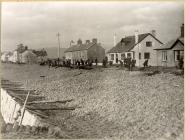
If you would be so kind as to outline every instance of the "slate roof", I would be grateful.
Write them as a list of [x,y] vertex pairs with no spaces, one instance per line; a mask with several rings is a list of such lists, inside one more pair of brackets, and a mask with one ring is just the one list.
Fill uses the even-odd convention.
[[[135,36],[128,36],[124,38],[122,38],[122,39],[117,45],[108,51],[108,53],[118,53],[127,52],[134,48],[136,44],[135,43]],[[144,34],[139,34],[138,37],[139,35],[138,43],[139,43],[145,38],[149,35],[150,35],[154,38],[159,42],[159,43],[164,44],[155,37],[151,34],[150,33],[146,33]],[[125,43],[120,43],[123,42]]]
[[177,42],[181,42],[184,46],[184,38],[182,37],[174,39],[173,39],[168,42],[162,46],[161,46],[158,48],[154,50],[168,50],[173,48]]
[[91,43],[85,44],[80,44],[74,45],[64,51],[66,52],[64,53],[68,52],[72,52],[77,51],[86,50],[90,48],[91,47],[97,43],[89,42]]

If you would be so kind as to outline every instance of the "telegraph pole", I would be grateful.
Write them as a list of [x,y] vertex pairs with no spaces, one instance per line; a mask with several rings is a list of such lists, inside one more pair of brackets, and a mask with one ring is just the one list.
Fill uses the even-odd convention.
[[58,38],[58,45],[59,43],[58,50],[58,57],[60,60],[60,34],[59,33],[57,34]]

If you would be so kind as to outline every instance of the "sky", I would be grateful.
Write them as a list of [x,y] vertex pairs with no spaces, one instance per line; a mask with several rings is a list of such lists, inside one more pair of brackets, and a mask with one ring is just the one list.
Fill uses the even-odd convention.
[[158,39],[164,43],[176,37],[180,36],[180,27],[184,21],[183,1],[169,2],[166,1],[162,2],[145,1],[131,2],[81,2],[72,2],[3,2],[1,9],[1,51],[11,51],[16,49],[17,45],[21,43],[28,46],[31,49],[36,49],[52,47],[58,47],[58,42],[57,33],[60,32],[60,42],[62,48],[68,48],[71,40],[75,42],[80,38],[84,42],[93,38],[97,38],[99,43],[106,49],[110,49],[114,45],[113,38],[115,33],[117,37],[116,39],[117,43],[124,36],[134,35],[135,30],[137,30],[141,33],[151,32],[151,30],[156,30],[156,35]]

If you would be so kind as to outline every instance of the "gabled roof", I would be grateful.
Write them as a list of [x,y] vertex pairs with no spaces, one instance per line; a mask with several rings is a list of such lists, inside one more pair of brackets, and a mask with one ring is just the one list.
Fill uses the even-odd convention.
[[[114,47],[107,52],[109,53],[116,53],[127,52],[134,48],[136,44],[135,43],[135,36],[127,36],[129,37],[122,38],[122,40]],[[150,33],[147,33],[143,34],[139,34],[138,43],[139,43],[145,38],[149,35],[150,35],[160,43],[162,44],[164,44],[155,37],[151,34]],[[123,42],[125,43],[120,43]]]
[[161,47],[154,49],[157,50],[167,50],[172,49],[175,45],[175,44],[179,42],[183,44],[184,46],[184,38],[180,37],[180,38],[173,39],[168,42],[162,46],[159,46]]
[[86,50],[90,48],[91,47],[97,43],[90,42],[92,43],[84,44],[80,44],[74,45],[64,51],[66,52],[64,53],[68,52],[72,52],[77,51]]

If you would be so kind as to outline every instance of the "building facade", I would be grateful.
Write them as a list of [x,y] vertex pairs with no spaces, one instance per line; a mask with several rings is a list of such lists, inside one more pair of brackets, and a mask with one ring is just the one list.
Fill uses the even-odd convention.
[[77,42],[77,44],[72,46],[65,51],[65,57],[66,59],[70,59],[72,63],[75,61],[83,59],[84,61],[90,59],[88,60],[92,60],[94,61],[97,57],[97,59],[100,64],[103,60],[105,56],[105,50],[97,41],[97,39],[92,39],[92,42],[89,41],[91,40],[85,40],[87,41],[83,44],[81,40],[79,39]]
[[148,65],[155,66],[157,66],[157,54],[155,49],[160,47],[163,43],[156,38],[155,31],[152,31],[152,33],[139,34],[136,31],[134,36],[129,36],[121,39],[121,41],[117,43],[117,45],[108,51],[107,55],[108,59],[108,61],[112,61],[114,65],[115,64],[118,64],[120,60],[123,61],[124,61],[125,58],[129,58],[137,60],[136,61],[136,66],[141,67],[146,59],[148,59]]
[[175,39],[173,39],[168,42],[161,47],[156,49],[157,53],[157,64],[158,66],[171,67],[178,67],[178,66],[180,59],[184,59],[184,24],[182,24],[181,29],[181,33],[180,37],[179,37]]

